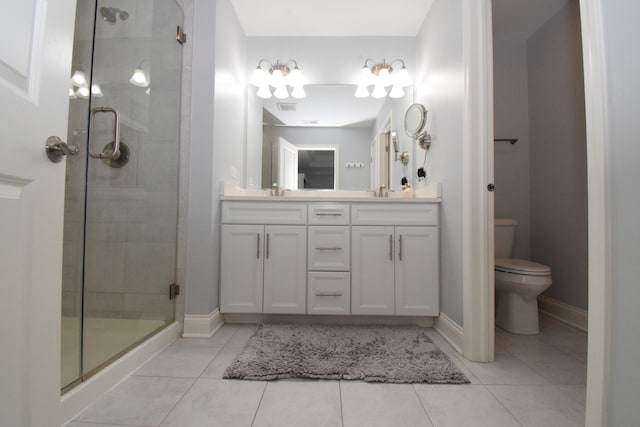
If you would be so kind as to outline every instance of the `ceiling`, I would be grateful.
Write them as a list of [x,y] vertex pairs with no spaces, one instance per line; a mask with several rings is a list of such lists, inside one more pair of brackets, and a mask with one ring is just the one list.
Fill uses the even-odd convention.
[[493,34],[495,39],[509,39],[525,41],[532,35],[545,23],[570,1],[578,1],[576,0],[492,0],[493,10]]
[[412,37],[417,35],[434,0],[258,0],[231,0],[244,32],[246,36],[408,36]]

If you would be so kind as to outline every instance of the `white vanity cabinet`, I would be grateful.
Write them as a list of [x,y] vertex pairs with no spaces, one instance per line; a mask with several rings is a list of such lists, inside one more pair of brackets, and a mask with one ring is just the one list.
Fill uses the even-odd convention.
[[221,296],[220,310],[224,313],[251,313],[304,314],[306,310],[306,251],[307,247],[306,204],[257,203],[227,202],[222,207]]
[[392,315],[439,316],[439,293],[438,212],[436,206],[424,204],[407,206],[388,204],[353,204],[352,212],[352,313],[365,315]]
[[316,201],[270,200],[222,200],[221,297],[220,312],[226,313],[353,315],[439,316],[439,260],[438,203],[377,200],[373,202],[355,201],[318,202]]

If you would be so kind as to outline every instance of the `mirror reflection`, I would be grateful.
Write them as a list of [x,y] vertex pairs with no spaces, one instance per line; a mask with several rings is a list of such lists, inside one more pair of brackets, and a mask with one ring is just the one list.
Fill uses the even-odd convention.
[[[250,113],[259,117],[248,117],[248,134],[250,138],[262,138],[261,152],[249,152],[247,156],[260,156],[262,160],[261,183],[254,183],[255,187],[269,188],[274,182],[287,189],[322,189],[363,190],[383,185],[397,191],[401,190],[404,176],[412,184],[413,157],[414,149],[412,141],[403,131],[405,111],[413,102],[413,91],[411,87],[405,88],[405,96],[401,98],[355,98],[356,85],[305,85],[307,96],[303,99],[261,99],[249,90]],[[399,153],[409,152],[407,164],[399,160]],[[262,124],[262,133],[256,131],[256,122]],[[395,145],[391,137],[393,131],[396,136]]]

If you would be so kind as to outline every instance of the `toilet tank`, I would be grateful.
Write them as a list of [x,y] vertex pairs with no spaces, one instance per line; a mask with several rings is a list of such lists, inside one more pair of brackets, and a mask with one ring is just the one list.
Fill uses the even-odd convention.
[[516,228],[518,223],[515,219],[499,219],[495,218],[495,258],[510,258],[513,246]]

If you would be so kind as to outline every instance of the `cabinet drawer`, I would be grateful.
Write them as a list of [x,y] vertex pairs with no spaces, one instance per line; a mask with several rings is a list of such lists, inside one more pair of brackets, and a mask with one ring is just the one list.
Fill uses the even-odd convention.
[[408,203],[404,204],[384,203],[354,203],[351,210],[352,224],[355,225],[417,225],[438,226],[438,204],[432,203]]
[[345,315],[350,314],[350,274],[347,272],[308,272],[308,290],[307,294],[308,298],[307,311],[308,314],[322,314]]
[[342,203],[309,203],[309,224],[318,225],[349,225],[349,205]]
[[308,269],[313,271],[317,270],[326,271],[348,271],[350,268],[350,232],[348,226],[308,226]]
[[224,201],[222,204],[222,222],[230,224],[292,224],[290,225],[306,224],[307,216],[307,205],[303,203],[277,202],[232,202]]

